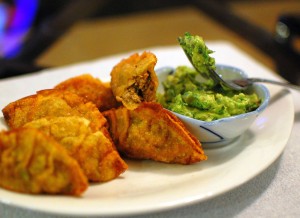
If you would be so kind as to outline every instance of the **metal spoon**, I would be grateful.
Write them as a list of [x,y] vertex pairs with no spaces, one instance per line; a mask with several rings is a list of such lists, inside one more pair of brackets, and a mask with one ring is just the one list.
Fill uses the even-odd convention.
[[261,78],[242,78],[231,80],[227,80],[223,79],[221,75],[219,75],[216,71],[212,70],[210,70],[211,76],[214,81],[217,82],[221,83],[224,86],[228,87],[228,88],[240,91],[246,89],[254,83],[258,82],[262,83],[266,83],[278,85],[288,88],[294,89],[300,91],[300,86],[294,85],[290,83],[285,82],[281,82],[273,80]]
[[[282,86],[300,91],[300,86],[294,85],[290,83],[282,82],[280,82],[272,80],[260,78],[246,78],[231,80],[227,80],[223,79],[221,75],[220,75],[214,70],[210,68],[209,69],[210,74],[209,76],[205,75],[206,77],[210,77],[217,84],[221,84],[226,87],[238,91],[245,90],[255,82],[268,83]],[[190,55],[185,51],[187,50],[183,49],[186,55],[190,62],[199,73],[199,71],[196,66],[195,66]]]

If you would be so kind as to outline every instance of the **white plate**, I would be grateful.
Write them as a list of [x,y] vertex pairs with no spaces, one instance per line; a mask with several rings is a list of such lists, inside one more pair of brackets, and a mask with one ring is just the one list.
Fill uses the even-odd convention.
[[[112,215],[128,215],[146,213],[178,207],[206,200],[231,190],[246,182],[260,173],[275,161],[282,152],[288,140],[293,123],[294,111],[292,96],[289,92],[279,87],[268,85],[271,95],[271,101],[269,106],[246,133],[235,142],[225,147],[216,149],[206,150],[209,160],[189,166],[163,164],[150,161],[128,161],[129,169],[119,178],[107,183],[99,184],[92,184],[83,196],[78,198],[74,197],[37,195],[37,196],[16,193],[0,189],[0,203],[48,213],[77,216],[75,215],[101,215],[105,216]],[[54,69],[43,71],[39,73],[0,81],[0,105],[1,109],[10,102],[33,93],[37,90],[50,88],[59,82],[72,76],[84,73],[90,73],[108,82],[111,68],[123,58],[127,57],[131,52],[90,62]],[[250,76],[257,76],[276,79],[275,75],[233,46],[225,42],[207,43],[211,49],[216,51],[215,56],[217,63],[231,65],[241,68]],[[157,67],[168,66],[175,67],[180,64],[189,64],[180,47],[171,47],[147,48],[157,55],[158,61]],[[3,117],[0,117],[0,129],[6,128]]]

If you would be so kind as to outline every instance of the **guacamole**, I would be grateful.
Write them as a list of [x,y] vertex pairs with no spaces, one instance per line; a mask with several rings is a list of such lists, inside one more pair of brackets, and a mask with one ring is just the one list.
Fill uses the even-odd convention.
[[199,74],[195,69],[185,66],[179,66],[172,75],[169,75],[166,80],[162,83],[165,91],[164,94],[158,94],[158,101],[166,108],[177,113],[185,115],[189,117],[205,121],[212,121],[218,119],[252,111],[256,109],[260,104],[260,100],[256,94],[250,94],[243,92],[225,89],[220,85],[216,85],[212,86],[211,83],[204,81],[200,81]]
[[180,45],[195,68],[204,78],[209,79],[211,83],[215,83],[214,82],[210,77],[210,71],[212,70],[216,70],[215,62],[214,58],[209,55],[213,53],[213,51],[208,48],[205,43],[202,37],[196,35],[194,36],[187,32],[186,32],[184,36],[182,37],[178,37],[178,40]]

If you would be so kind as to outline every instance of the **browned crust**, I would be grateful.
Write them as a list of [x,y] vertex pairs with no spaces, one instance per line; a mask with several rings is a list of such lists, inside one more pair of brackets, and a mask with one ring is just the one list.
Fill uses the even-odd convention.
[[206,155],[205,155],[200,142],[191,134],[177,117],[157,103],[144,102],[140,104],[140,106],[134,110],[129,110],[123,107],[105,112],[104,115],[107,119],[109,123],[109,129],[112,135],[118,150],[122,153],[129,157],[137,159],[150,159],[167,163],[191,164],[208,159]]
[[33,120],[48,116],[81,116],[86,118],[91,121],[91,128],[98,129],[104,126],[106,122],[106,120],[103,115],[99,112],[98,108],[91,102],[86,102],[84,99],[73,93],[56,89],[50,89],[46,90],[42,90],[37,92],[37,94],[25,97],[18,100],[9,104],[1,110],[7,123],[10,128],[15,128],[23,126],[24,124]]
[[70,78],[60,83],[53,88],[63,90],[65,91],[69,91],[76,94],[85,99],[94,103],[100,111],[104,111],[118,106],[118,104],[113,94],[109,83],[105,83],[89,74],[83,74],[78,76]]
[[[91,102],[86,102],[86,100],[73,93],[57,89],[39,90],[36,95],[26,97],[11,103],[2,110],[5,118],[10,128],[17,128],[25,125],[34,127],[46,132],[67,148],[69,154],[77,160],[90,181],[101,182],[112,180],[125,171],[128,167],[126,163],[120,157],[106,127],[107,122],[105,118],[95,105]],[[86,127],[84,124],[77,123],[80,118],[86,119],[88,123]],[[59,131],[56,132],[50,131],[53,127],[54,123]],[[75,133],[80,131],[85,133],[83,134],[74,136]],[[73,150],[78,150],[78,152],[73,152]]]
[[33,128],[18,128],[13,130],[0,132],[0,185],[7,189],[19,192],[35,194],[45,193],[50,194],[80,195],[87,189],[88,185],[87,179],[76,161],[68,155],[65,149],[53,139]]

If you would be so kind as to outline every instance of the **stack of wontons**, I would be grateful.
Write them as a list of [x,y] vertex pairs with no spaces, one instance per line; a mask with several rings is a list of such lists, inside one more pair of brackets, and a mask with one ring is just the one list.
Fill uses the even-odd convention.
[[187,131],[184,125],[171,113],[156,102],[156,93],[158,81],[154,68],[157,62],[155,55],[145,51],[142,55],[135,54],[117,64],[112,70],[110,83],[106,84],[88,74],[81,75],[62,82],[52,89],[39,91],[34,95],[25,97],[9,104],[2,111],[10,130],[0,132],[0,186],[13,191],[36,194],[41,193],[75,195],[81,195],[88,187],[88,182],[106,182],[114,179],[127,170],[128,166],[121,156],[137,159],[147,159],[167,163],[190,164],[207,159],[199,141]]

